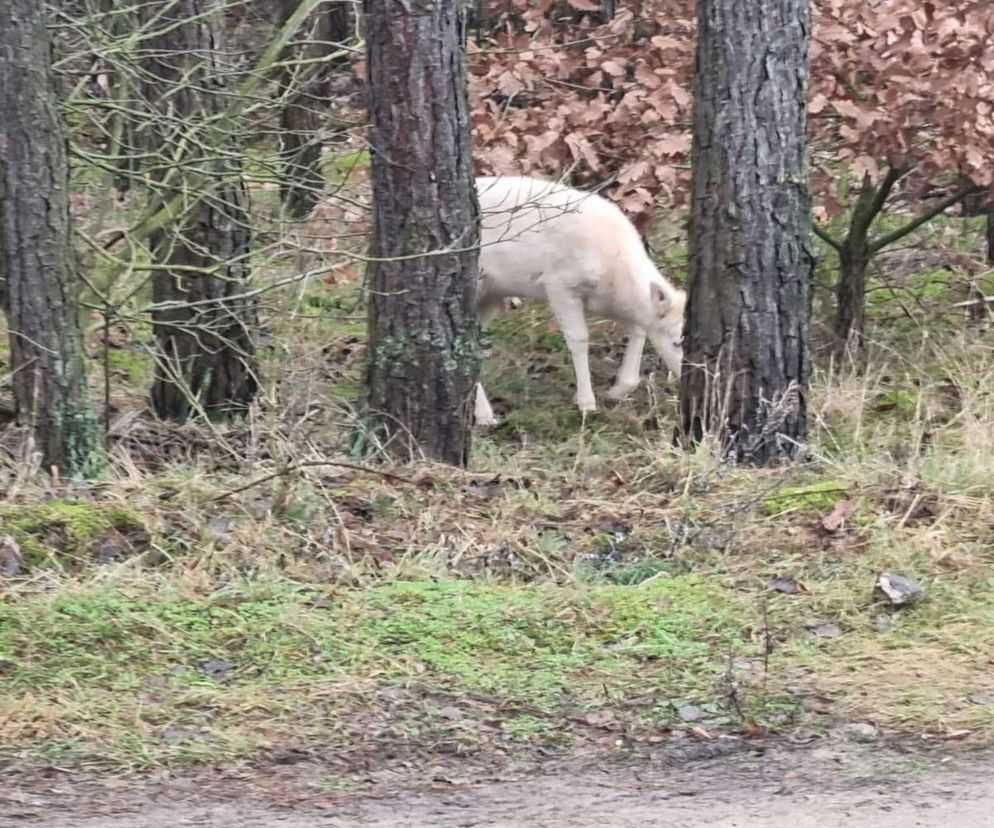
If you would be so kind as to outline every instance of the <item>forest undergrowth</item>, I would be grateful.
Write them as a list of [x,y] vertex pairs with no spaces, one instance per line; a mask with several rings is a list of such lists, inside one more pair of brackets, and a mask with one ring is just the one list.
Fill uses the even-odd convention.
[[[677,741],[710,743],[782,733],[804,743],[841,730],[863,740],[908,734],[931,743],[979,744],[994,736],[994,524],[994,357],[986,318],[968,319],[956,302],[971,297],[972,276],[962,271],[980,235],[972,223],[950,218],[916,234],[907,248],[880,257],[870,295],[871,343],[865,364],[831,364],[818,356],[809,403],[809,439],[802,462],[771,471],[731,467],[708,442],[689,453],[672,446],[676,390],[647,351],[643,384],[630,400],[613,405],[604,396],[624,348],[622,332],[606,322],[593,325],[592,367],[602,409],[582,420],[575,410],[569,357],[544,307],[507,310],[489,332],[484,375],[501,425],[477,433],[468,470],[380,458],[357,431],[366,333],[358,274],[298,283],[267,297],[263,328],[264,392],[248,418],[235,424],[164,424],[149,416],[145,394],[153,366],[137,329],[105,331],[95,316],[89,334],[94,394],[109,392],[111,475],[88,486],[48,477],[18,450],[14,426],[5,429],[0,517],[0,760],[9,770],[41,765],[123,771],[320,749],[353,764],[358,756],[518,756],[589,750],[620,752]],[[921,583],[925,601],[896,610],[873,586],[885,570]],[[653,243],[659,258],[679,280],[679,232],[663,224]],[[830,280],[833,262],[824,256],[818,277]]]

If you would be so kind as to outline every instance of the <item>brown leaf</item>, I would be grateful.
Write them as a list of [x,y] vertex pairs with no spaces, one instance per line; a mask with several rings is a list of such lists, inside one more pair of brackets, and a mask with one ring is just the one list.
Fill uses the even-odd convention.
[[860,109],[850,100],[840,100],[832,101],[833,108],[841,115],[855,119],[860,113]]
[[573,7],[582,11],[598,11],[601,7],[592,0],[568,0],[568,3]]
[[503,73],[497,80],[497,87],[503,95],[510,96],[525,89],[525,85],[520,78],[508,71]]
[[650,168],[647,162],[643,161],[638,161],[622,170],[617,179],[622,183],[626,183],[638,180],[649,172]]
[[495,477],[486,481],[472,481],[462,489],[463,493],[474,499],[483,501],[490,500],[500,495],[502,491],[500,477]]
[[613,60],[609,60],[601,63],[601,69],[606,73],[614,77],[619,77],[624,75],[626,70],[621,64]]
[[793,578],[789,577],[776,577],[767,582],[767,589],[785,594],[799,594],[808,591],[804,584]]
[[852,165],[852,172],[855,179],[862,180],[865,175],[869,175],[871,181],[875,183],[879,180],[880,174],[880,170],[876,160],[869,156],[864,155],[855,159]]
[[854,513],[856,508],[854,502],[847,500],[841,500],[836,502],[831,513],[821,519],[821,526],[825,531],[833,533],[838,531],[843,525],[846,519]]
[[672,134],[666,136],[655,142],[655,147],[662,155],[682,155],[688,153],[691,148],[691,137],[687,135]]
[[658,35],[651,38],[652,45],[659,49],[676,48],[685,48],[686,44],[684,42],[672,37],[662,36]]
[[823,111],[828,104],[828,98],[823,94],[819,93],[813,97],[809,105],[808,109],[811,114],[817,114]]
[[662,85],[662,81],[644,62],[640,62],[636,67],[634,74],[635,79],[646,88],[651,89],[657,89]]
[[680,106],[685,107],[690,103],[691,97],[689,92],[685,89],[677,85],[671,84],[670,91],[675,102]]
[[565,140],[575,160],[583,159],[591,169],[595,171],[601,167],[595,151],[586,138],[575,134],[568,134]]

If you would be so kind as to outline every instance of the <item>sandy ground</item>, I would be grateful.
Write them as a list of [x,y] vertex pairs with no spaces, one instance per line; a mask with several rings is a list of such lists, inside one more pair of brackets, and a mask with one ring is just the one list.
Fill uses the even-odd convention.
[[0,826],[7,828],[275,828],[396,828],[493,826],[503,828],[759,828],[994,828],[994,753],[960,754],[898,751],[876,746],[849,746],[800,751],[781,748],[677,765],[648,758],[561,763],[505,775],[489,781],[409,779],[404,786],[346,792],[318,791],[319,768],[313,765],[275,770],[258,769],[233,781],[207,775],[141,781],[56,778],[25,784],[6,778],[0,802]]

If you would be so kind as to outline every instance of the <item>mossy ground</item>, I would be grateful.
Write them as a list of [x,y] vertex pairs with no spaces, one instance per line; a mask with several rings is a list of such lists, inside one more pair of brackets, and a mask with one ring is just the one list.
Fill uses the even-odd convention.
[[101,543],[115,543],[115,559],[125,550],[116,546],[126,547],[131,552],[135,551],[130,535],[141,544],[145,534],[143,517],[123,504],[85,500],[70,501],[55,498],[39,502],[16,502],[0,503],[0,534],[10,535],[20,548],[22,565],[27,571],[46,569],[66,571],[83,568],[99,560]]
[[[943,310],[966,295],[961,279],[939,280],[933,256],[977,241],[965,223],[950,220],[917,241],[932,259],[881,258],[887,281],[917,293],[922,304],[902,305],[887,291],[873,292],[870,358],[863,372],[818,363],[809,405],[810,459],[774,471],[729,468],[706,444],[691,454],[673,449],[674,394],[647,348],[644,382],[631,399],[614,405],[602,397],[618,367],[624,336],[612,323],[594,323],[591,362],[603,409],[583,419],[574,411],[572,368],[558,332],[543,307],[509,310],[492,325],[483,377],[502,424],[476,434],[471,469],[462,472],[419,462],[386,466],[368,457],[369,472],[345,465],[361,393],[366,334],[361,292],[354,283],[310,281],[266,299],[263,402],[248,421],[231,425],[166,427],[142,415],[150,366],[141,352],[115,349],[112,403],[127,416],[111,439],[115,478],[94,492],[18,488],[0,507],[0,519],[26,555],[22,573],[0,582],[0,712],[6,761],[120,769],[233,759],[300,743],[348,752],[371,746],[462,753],[567,750],[587,741],[612,750],[693,730],[702,739],[720,732],[823,731],[839,720],[871,721],[884,731],[987,740],[994,734],[994,706],[970,700],[994,684],[994,540],[989,527],[994,483],[994,365],[989,332]],[[875,576],[886,568],[922,581],[928,598],[917,607],[894,611],[872,594]],[[135,540],[135,553],[100,562],[99,549],[113,529]],[[269,273],[275,281],[315,253],[302,248]],[[843,524],[827,528],[823,521],[841,499],[853,504]],[[679,262],[678,248],[663,239],[660,249],[671,272]],[[102,385],[99,340],[91,343],[95,389]],[[802,587],[790,595],[769,588],[773,579],[792,579]]]

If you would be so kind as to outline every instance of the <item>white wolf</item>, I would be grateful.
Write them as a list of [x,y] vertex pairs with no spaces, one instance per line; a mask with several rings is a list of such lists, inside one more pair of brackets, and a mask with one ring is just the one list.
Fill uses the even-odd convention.
[[[637,387],[642,352],[647,335],[671,372],[679,374],[681,368],[683,319],[686,295],[660,274],[645,251],[639,233],[615,204],[595,194],[572,189],[558,183],[525,177],[478,177],[476,181],[481,211],[480,284],[478,294],[478,315],[484,329],[503,308],[505,299],[517,297],[546,300],[564,336],[576,373],[576,403],[583,412],[597,409],[588,366],[588,333],[585,311],[627,324],[630,338],[614,385],[608,392],[609,397],[620,400]],[[478,425],[491,425],[497,422],[481,383],[477,388],[475,418]]]

